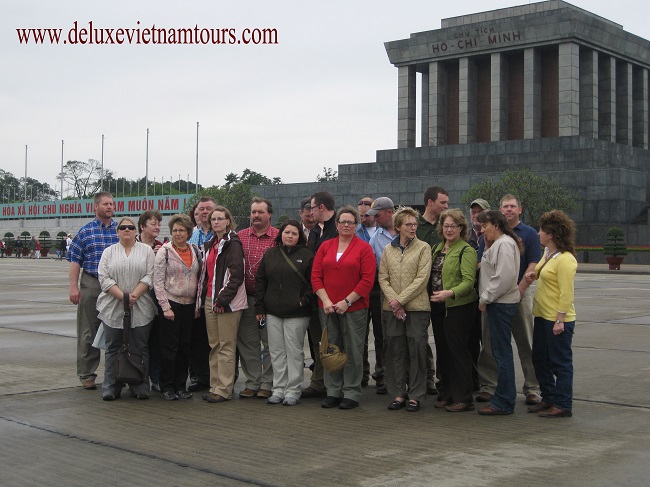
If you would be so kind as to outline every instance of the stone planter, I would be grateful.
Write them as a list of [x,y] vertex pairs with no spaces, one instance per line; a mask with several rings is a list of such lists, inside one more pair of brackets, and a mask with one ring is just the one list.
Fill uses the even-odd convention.
[[609,270],[620,270],[620,266],[623,261],[624,258],[621,256],[606,256],[605,258],[609,266]]

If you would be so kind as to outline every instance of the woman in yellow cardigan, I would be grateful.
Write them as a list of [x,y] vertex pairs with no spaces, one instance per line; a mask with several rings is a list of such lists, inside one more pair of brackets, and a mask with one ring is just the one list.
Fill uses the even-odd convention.
[[535,271],[526,274],[527,283],[538,279],[534,300],[533,362],[542,394],[542,402],[528,408],[528,412],[535,413],[542,417],[570,417],[572,412],[573,377],[572,342],[576,317],[574,305],[574,280],[577,267],[577,262],[574,256],[575,224],[564,212],[557,210],[545,213],[539,220],[539,234],[542,245],[546,247],[544,257],[537,265]]

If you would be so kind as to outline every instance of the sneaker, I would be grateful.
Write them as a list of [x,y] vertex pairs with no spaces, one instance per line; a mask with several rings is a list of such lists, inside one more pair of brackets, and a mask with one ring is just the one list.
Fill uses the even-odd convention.
[[308,398],[323,397],[327,396],[325,388],[321,391],[319,391],[314,388],[310,386],[305,389],[302,390],[301,397],[304,398]]
[[539,394],[533,393],[527,395],[525,400],[525,404],[530,406],[532,405],[536,405],[542,402],[542,399]]
[[337,406],[341,403],[341,398],[332,396],[327,396],[321,404],[322,409],[323,408],[333,408]]
[[272,392],[270,390],[266,389],[260,389],[257,393],[257,397],[261,399],[267,399],[271,397],[272,396]]
[[207,403],[219,403],[227,401],[227,399],[219,394],[215,394],[211,392],[210,392],[205,395]]
[[490,402],[493,396],[493,395],[486,391],[483,391],[478,394],[475,399],[478,402]]
[[344,398],[340,403],[338,407],[343,410],[347,410],[355,408],[360,404],[356,401],[348,398]]
[[239,395],[240,398],[251,398],[256,396],[258,392],[248,388],[246,388],[240,392]]
[[169,401],[178,400],[181,398],[175,392],[171,391],[166,391],[162,393],[161,394],[162,399]]
[[189,399],[193,397],[193,393],[187,390],[180,390],[176,392],[176,395],[181,399]]
[[452,402],[445,399],[440,399],[434,402],[434,407],[437,408],[447,408],[445,407],[451,404],[451,403]]
[[283,403],[283,398],[279,396],[275,395],[270,396],[272,397],[267,398],[267,404],[278,404]]
[[475,407],[473,403],[469,403],[459,402],[458,403],[454,403],[446,406],[445,409],[448,412],[458,412],[471,411],[475,409]]
[[202,383],[200,382],[192,382],[188,388],[189,391],[196,392],[210,389],[210,386]]
[[298,404],[299,402],[300,401],[296,398],[292,397],[289,397],[284,399],[283,404],[285,406],[294,406]]

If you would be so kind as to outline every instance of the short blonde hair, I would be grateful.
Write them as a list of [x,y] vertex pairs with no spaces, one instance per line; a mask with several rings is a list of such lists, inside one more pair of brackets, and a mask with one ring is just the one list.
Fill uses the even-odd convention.
[[393,224],[395,229],[403,225],[404,221],[407,217],[413,217],[417,220],[420,214],[414,209],[410,207],[399,207],[393,216]]

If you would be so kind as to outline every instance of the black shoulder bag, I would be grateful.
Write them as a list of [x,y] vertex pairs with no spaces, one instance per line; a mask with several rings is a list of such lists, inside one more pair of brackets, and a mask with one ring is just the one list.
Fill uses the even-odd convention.
[[131,310],[129,304],[129,295],[124,292],[123,302],[124,306],[123,329],[123,344],[118,353],[118,359],[116,381],[118,383],[125,383],[133,385],[137,385],[143,383],[145,379],[145,367],[139,351],[130,349],[131,321]]

